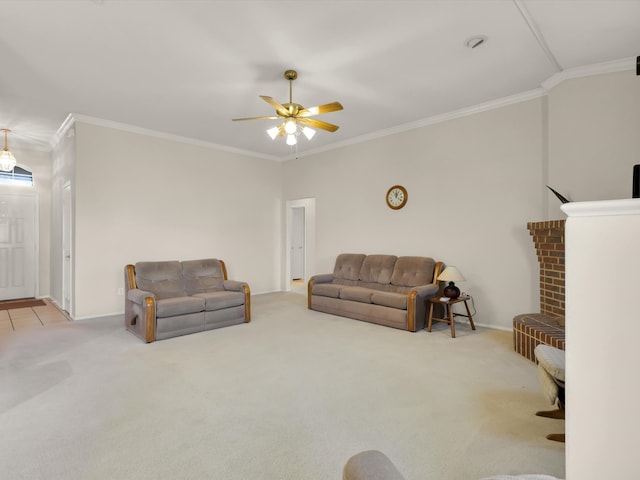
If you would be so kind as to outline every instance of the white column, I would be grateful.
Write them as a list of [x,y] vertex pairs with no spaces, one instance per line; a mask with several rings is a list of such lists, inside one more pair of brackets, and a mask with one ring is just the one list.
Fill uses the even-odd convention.
[[565,227],[566,267],[566,476],[567,480],[640,479],[640,459],[637,454],[640,441],[640,313],[637,302],[640,298],[640,199],[569,203],[561,207],[568,216]]

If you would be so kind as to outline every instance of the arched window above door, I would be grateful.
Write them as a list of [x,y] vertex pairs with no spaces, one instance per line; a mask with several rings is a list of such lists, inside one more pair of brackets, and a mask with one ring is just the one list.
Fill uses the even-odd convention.
[[13,170],[9,172],[0,171],[0,185],[14,185],[29,186],[33,186],[33,176],[31,172],[19,166],[15,166]]

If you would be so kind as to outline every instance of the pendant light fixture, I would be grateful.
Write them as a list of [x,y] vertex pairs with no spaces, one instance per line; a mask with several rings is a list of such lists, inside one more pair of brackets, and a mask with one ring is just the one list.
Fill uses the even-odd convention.
[[14,155],[9,151],[8,146],[8,133],[11,133],[11,130],[5,128],[1,128],[0,131],[3,131],[5,139],[4,144],[4,150],[0,154],[0,170],[8,172],[12,171],[17,163]]

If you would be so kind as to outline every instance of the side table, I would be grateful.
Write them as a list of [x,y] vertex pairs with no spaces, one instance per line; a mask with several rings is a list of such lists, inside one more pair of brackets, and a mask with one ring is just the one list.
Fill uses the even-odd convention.
[[[455,299],[441,299],[445,297],[439,297],[429,298],[430,305],[427,331],[431,333],[432,323],[434,320],[444,322],[450,324],[451,332],[451,337],[455,339],[455,331],[454,316],[462,316],[468,318],[472,329],[475,330],[475,326],[467,302],[471,298],[468,296],[461,296]],[[433,317],[433,309],[436,304],[442,304],[445,312],[445,318],[439,318]],[[467,315],[456,313],[453,312],[452,307],[454,304],[464,302],[465,310],[466,308]]]

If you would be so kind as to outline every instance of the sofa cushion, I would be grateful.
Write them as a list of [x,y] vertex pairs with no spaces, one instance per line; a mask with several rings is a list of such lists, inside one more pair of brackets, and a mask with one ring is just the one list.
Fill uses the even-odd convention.
[[336,259],[334,270],[334,278],[348,280],[358,280],[358,278],[365,255],[363,254],[340,254]]
[[538,344],[534,350],[535,356],[539,363],[539,365],[553,377],[563,382],[565,381],[565,351],[545,344]]
[[164,299],[176,297],[182,297],[186,295],[180,262],[176,261],[160,261],[158,262],[139,262],[135,264],[136,282],[139,289],[154,293],[158,299]]
[[371,298],[373,291],[369,289],[364,288],[355,286],[343,286],[340,290],[339,299],[350,300],[366,303],[371,303]]
[[188,295],[192,295],[212,291],[223,290],[224,277],[220,261],[216,259],[201,259],[181,262],[182,271],[184,278],[185,289]]
[[195,313],[204,311],[205,307],[205,299],[194,297],[175,297],[171,298],[158,300],[156,304],[156,317],[167,317]]
[[368,255],[363,261],[359,276],[359,280],[365,282],[373,282],[381,284],[388,284],[390,283],[397,257],[392,255]]
[[218,310],[238,306],[244,305],[244,301],[245,297],[243,293],[234,291],[215,291],[196,294],[193,297],[205,299],[205,311],[211,311]]
[[435,265],[435,261],[429,257],[404,256],[397,259],[390,282],[395,285],[402,286],[411,286],[426,285],[433,282],[433,274]]
[[342,288],[342,285],[336,284],[330,284],[326,283],[316,284],[314,283],[312,287],[312,295],[317,295],[335,298],[339,298],[340,289]]
[[400,309],[407,310],[408,296],[405,294],[381,291],[373,291],[371,298],[372,303],[379,305]]

